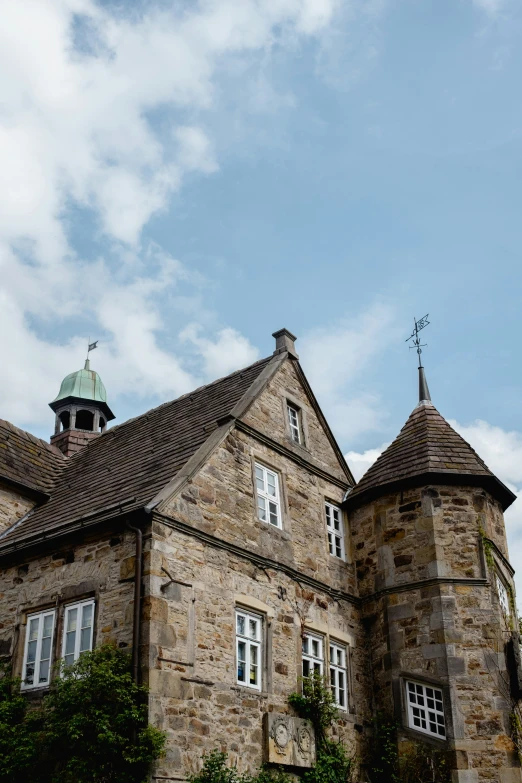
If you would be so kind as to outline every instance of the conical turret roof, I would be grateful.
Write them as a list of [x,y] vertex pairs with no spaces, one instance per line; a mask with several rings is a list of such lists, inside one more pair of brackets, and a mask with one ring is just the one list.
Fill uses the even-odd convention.
[[516,496],[492,473],[484,462],[472,448],[448,423],[431,403],[423,401],[414,409],[397,437],[368,470],[348,497],[347,504],[351,507],[360,505],[382,494],[425,484],[458,484],[484,487],[501,502],[504,509],[512,503]]

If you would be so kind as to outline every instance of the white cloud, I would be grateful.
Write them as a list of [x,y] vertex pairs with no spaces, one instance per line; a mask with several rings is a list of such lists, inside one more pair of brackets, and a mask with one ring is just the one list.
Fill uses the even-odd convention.
[[503,0],[472,0],[473,4],[479,9],[485,12],[489,15],[494,16],[498,14],[504,5]]
[[350,451],[344,455],[356,481],[358,482],[389,444],[384,442],[381,446],[369,449],[363,452]]
[[[219,167],[211,129],[212,113],[220,111],[222,74],[239,59],[250,66],[253,79],[267,82],[261,67],[273,48],[293,50],[302,40],[321,35],[333,19],[337,0],[203,0],[195,4],[150,2],[141,9],[135,4],[113,6],[92,0],[3,0],[0,35],[0,171],[0,268],[1,290],[0,329],[4,337],[3,365],[9,368],[9,382],[0,388],[1,414],[25,426],[42,423],[48,414],[41,402],[55,396],[57,380],[75,367],[84,349],[84,333],[103,337],[95,362],[113,395],[126,393],[164,397],[182,393],[206,376],[226,372],[255,358],[256,350],[235,330],[217,327],[215,338],[205,337],[200,329],[181,344],[193,354],[184,360],[175,353],[177,335],[166,335],[168,304],[174,302],[191,318],[190,301],[201,296],[201,281],[173,259],[161,259],[159,249],[140,245],[142,229],[154,214],[167,208],[171,194],[180,189],[187,176],[214,174]],[[83,210],[106,249],[103,259],[86,262],[70,233],[71,207]],[[253,104],[241,91],[239,99],[246,101],[246,112],[252,111]],[[198,322],[213,322],[204,311]],[[230,95],[224,103],[230,108],[236,96]]]
[[508,431],[484,421],[478,420],[468,425],[462,425],[455,421],[450,420],[451,425],[466,439],[485,462],[493,473],[515,493],[518,497],[510,508],[506,511],[505,516],[510,557],[511,562],[516,571],[516,578],[519,607],[522,608],[522,447],[522,433],[515,430]]
[[361,386],[361,378],[364,370],[379,352],[383,352],[398,335],[394,310],[386,305],[378,303],[369,308],[366,312],[305,334],[299,341],[299,353],[314,391],[329,420],[335,423],[335,430],[342,438],[353,439],[362,433],[381,430],[388,412],[380,399],[368,386]]
[[200,337],[201,327],[197,324],[189,324],[180,334],[180,339],[196,346],[203,360],[203,370],[208,380],[223,376],[238,368],[247,366],[255,362],[259,357],[259,352],[243,335],[231,328],[224,328],[217,332],[215,340]]

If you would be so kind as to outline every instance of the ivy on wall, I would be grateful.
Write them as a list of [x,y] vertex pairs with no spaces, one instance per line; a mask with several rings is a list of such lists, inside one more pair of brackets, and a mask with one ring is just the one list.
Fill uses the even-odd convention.
[[147,723],[146,689],[135,684],[131,674],[129,656],[111,646],[103,646],[81,656],[73,666],[63,668],[40,703],[32,707],[20,692],[20,681],[13,678],[6,666],[0,673],[0,783],[17,783],[21,780],[29,780],[33,783],[146,783],[153,763],[164,752],[165,734]]

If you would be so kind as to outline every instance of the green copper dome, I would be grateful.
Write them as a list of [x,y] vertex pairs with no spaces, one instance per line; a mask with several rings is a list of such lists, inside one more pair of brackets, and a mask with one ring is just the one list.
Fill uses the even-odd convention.
[[55,410],[60,407],[59,402],[71,401],[80,402],[83,400],[98,403],[99,407],[105,410],[109,420],[114,417],[107,404],[107,395],[105,387],[98,373],[90,369],[89,360],[86,360],[84,368],[66,376],[61,383],[60,391],[57,396],[50,404],[51,408]]

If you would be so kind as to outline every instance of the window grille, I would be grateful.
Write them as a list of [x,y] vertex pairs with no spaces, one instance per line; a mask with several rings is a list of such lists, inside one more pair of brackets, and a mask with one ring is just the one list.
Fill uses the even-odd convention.
[[412,728],[440,739],[445,739],[446,735],[443,705],[443,692],[438,688],[410,681],[406,681],[408,709],[408,724]]

